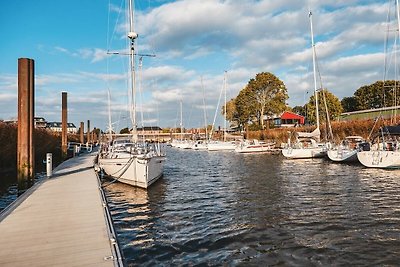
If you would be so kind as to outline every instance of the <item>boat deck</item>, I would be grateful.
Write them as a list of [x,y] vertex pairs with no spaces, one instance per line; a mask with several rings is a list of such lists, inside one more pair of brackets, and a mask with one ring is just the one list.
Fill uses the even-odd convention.
[[118,266],[123,264],[114,237],[112,226],[108,223],[110,219],[103,194],[99,187],[98,179],[93,167],[93,163],[95,154],[86,154],[71,159],[63,163],[54,170],[52,178],[43,181],[26,192],[10,207],[1,213],[0,220],[0,266]]

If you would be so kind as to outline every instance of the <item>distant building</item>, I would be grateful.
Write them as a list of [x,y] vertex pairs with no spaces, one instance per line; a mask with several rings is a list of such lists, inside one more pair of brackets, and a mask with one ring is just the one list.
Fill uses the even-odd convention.
[[137,128],[137,132],[140,134],[144,133],[145,134],[157,134],[162,133],[162,128],[161,128],[157,126],[146,126],[142,128]]
[[[51,131],[58,132],[62,132],[62,123],[60,122],[47,122],[47,124],[46,128],[50,129]],[[77,129],[75,125],[72,123],[67,123],[67,132],[70,133],[77,133]]]
[[34,121],[35,128],[39,128],[43,129],[47,127],[47,121],[42,117],[36,117],[35,116]]

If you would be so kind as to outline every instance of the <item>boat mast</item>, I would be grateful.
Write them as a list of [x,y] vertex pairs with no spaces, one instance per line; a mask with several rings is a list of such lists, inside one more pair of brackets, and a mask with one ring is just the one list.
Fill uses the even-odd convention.
[[226,142],[226,126],[227,128],[226,121],[226,98],[227,82],[227,71],[224,71],[224,100],[224,111],[223,109],[224,113],[224,136],[223,141]]
[[113,140],[112,139],[113,130],[112,128],[111,111],[111,95],[109,87],[108,89],[108,122],[109,126],[108,124],[109,141]]
[[319,121],[319,116],[318,97],[317,85],[316,68],[316,54],[314,40],[313,32],[312,13],[310,9],[309,14],[310,25],[311,35],[312,52],[313,62],[313,66],[314,86],[314,93],[316,109],[316,116],[317,128],[319,131],[320,126]]
[[203,82],[203,78],[201,75],[201,83],[203,94],[203,109],[204,117],[205,133],[205,140],[208,140],[208,136],[207,123],[207,115],[206,110],[205,95],[205,91]]
[[[397,75],[397,63],[395,63],[396,68],[395,72],[395,86],[393,92],[394,90],[394,102],[393,106],[397,106],[397,90],[398,86],[397,79],[399,77],[396,77]],[[400,40],[400,15],[399,6],[399,2],[400,1],[396,0],[397,23],[398,25],[397,38],[399,38]],[[393,119],[392,125],[396,123],[397,113],[397,109],[394,109],[394,113],[392,117]],[[395,50],[396,51],[395,56],[397,61],[397,46]]]
[[181,95],[180,106],[180,129],[181,137],[181,141],[183,141],[183,119],[182,104],[182,97]]
[[133,134],[132,138],[134,142],[137,142],[138,137],[137,136],[136,113],[136,91],[135,62],[135,47],[134,49],[135,44],[135,40],[138,36],[138,35],[134,30],[134,12],[133,10],[134,6],[134,2],[133,0],[129,0],[129,30],[128,37],[130,40],[130,53],[129,51],[130,59],[131,84],[131,114],[132,130],[132,134]]

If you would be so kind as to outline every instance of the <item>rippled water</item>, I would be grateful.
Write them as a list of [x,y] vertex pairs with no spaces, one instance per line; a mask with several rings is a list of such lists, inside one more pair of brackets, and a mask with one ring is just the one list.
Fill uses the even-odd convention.
[[335,265],[398,265],[400,261],[400,170],[388,171],[368,169],[358,165],[346,165],[334,164],[322,159],[308,160],[288,160],[280,156],[264,154],[242,155],[232,152],[216,152],[181,150],[172,148],[168,151],[164,177],[147,191],[117,183],[107,186],[106,190],[121,247],[128,265],[152,266],[197,265],[259,266],[264,265],[318,266]]

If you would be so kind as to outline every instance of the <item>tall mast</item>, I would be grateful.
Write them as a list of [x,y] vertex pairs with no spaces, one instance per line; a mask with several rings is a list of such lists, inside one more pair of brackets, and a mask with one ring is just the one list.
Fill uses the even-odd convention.
[[131,83],[131,115],[132,127],[133,141],[137,142],[137,135],[136,114],[136,91],[135,62],[135,47],[134,49],[135,44],[135,40],[138,36],[138,35],[134,30],[134,2],[133,0],[129,0],[129,30],[128,37],[130,40],[130,61]]
[[[394,101],[393,106],[397,106],[397,89],[399,85],[398,86],[397,79],[398,79],[397,74],[397,63],[395,63],[395,78],[394,97]],[[400,15],[399,6],[399,2],[400,1],[396,0],[396,4],[397,20],[398,28],[396,42],[397,40],[398,37],[400,40]],[[393,119],[393,124],[396,123],[397,113],[397,109],[394,109],[394,113],[392,117]],[[396,46],[395,48],[396,54],[395,52],[396,59],[397,61],[397,52],[398,50]],[[398,43],[397,41],[396,43]]]
[[181,95],[180,106],[180,128],[181,136],[181,140],[183,140],[183,119],[182,104],[182,97]]
[[222,141],[226,142],[226,129],[227,125],[226,124],[226,98],[227,82],[227,71],[225,71],[224,74],[225,74],[224,77],[224,111],[223,109],[224,115],[224,140]]
[[205,133],[205,140],[208,140],[208,136],[207,123],[207,115],[206,110],[205,95],[205,91],[203,82],[203,78],[201,75],[201,83],[203,94],[203,109],[204,117]]
[[108,122],[109,126],[108,124],[109,139],[111,142],[112,138],[113,131],[112,127],[111,112],[111,95],[109,87],[108,89]]
[[317,86],[316,67],[316,54],[314,41],[313,32],[312,13],[310,9],[309,14],[309,15],[311,34],[312,53],[313,61],[313,67],[314,85],[314,95],[315,99],[316,113],[317,129],[321,128],[320,127],[319,118],[318,96]]

